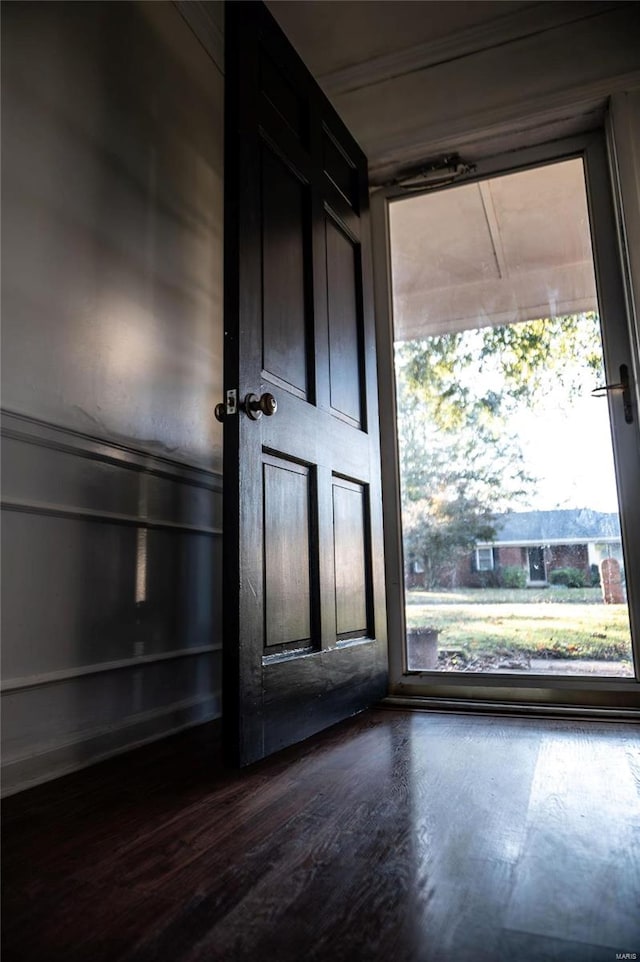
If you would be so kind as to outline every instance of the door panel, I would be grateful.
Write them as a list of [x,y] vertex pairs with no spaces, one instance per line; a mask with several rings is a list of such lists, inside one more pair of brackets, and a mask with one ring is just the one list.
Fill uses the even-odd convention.
[[352,421],[356,426],[360,426],[362,398],[360,367],[361,348],[360,321],[357,299],[358,280],[357,257],[357,248],[328,217],[326,227],[327,274],[330,353],[330,392],[332,408]]
[[324,169],[328,178],[339,191],[344,199],[352,209],[357,210],[358,196],[357,186],[358,182],[357,171],[352,161],[345,155],[331,135],[325,129],[323,137],[323,149]]
[[309,519],[309,468],[289,462],[264,459],[264,478],[265,614],[265,645],[273,651],[273,646],[294,644],[309,647],[311,640],[311,579],[309,549],[311,534]]
[[335,581],[336,585],[336,630],[338,637],[357,636],[366,636],[368,624],[367,611],[367,595],[370,585],[367,560],[365,490],[362,485],[356,485],[340,479],[334,479],[333,488]]
[[281,379],[285,384],[298,389],[306,398],[307,386],[307,302],[305,276],[305,247],[308,243],[306,188],[274,153],[266,145],[262,151],[262,179],[263,215],[262,219],[263,347],[263,369]]
[[[387,679],[375,345],[369,271],[367,161],[262,5],[233,3],[227,7],[227,107],[225,333],[225,391],[236,391],[241,410],[225,418],[225,716],[228,748],[232,761],[245,764],[309,735],[371,704],[386,693]],[[278,402],[275,415],[254,420],[242,408],[243,397],[269,391]]]

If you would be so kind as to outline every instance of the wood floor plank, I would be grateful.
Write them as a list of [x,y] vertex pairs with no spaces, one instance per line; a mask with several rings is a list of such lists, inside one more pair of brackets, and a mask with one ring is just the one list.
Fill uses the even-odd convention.
[[518,957],[527,962],[604,962],[624,951],[640,953],[640,760],[637,728],[626,725],[377,710],[366,713],[244,771],[224,771],[212,725],[7,799],[3,806],[3,962],[271,962],[450,962],[501,962]]
[[[544,936],[510,930],[503,933],[498,945],[497,951],[492,962],[511,962],[515,959],[523,959],[527,962],[600,962],[615,961],[618,953],[623,956],[626,951],[633,957],[633,952],[628,949],[615,948],[601,945],[588,945],[583,942],[572,942],[568,940],[548,938]],[[636,951],[636,955],[640,958],[640,952]]]
[[617,947],[636,943],[640,950],[640,872],[640,806],[636,783],[627,761],[627,746],[597,732],[556,734],[543,738],[529,805],[527,838],[518,865],[506,920],[507,927],[559,939]]

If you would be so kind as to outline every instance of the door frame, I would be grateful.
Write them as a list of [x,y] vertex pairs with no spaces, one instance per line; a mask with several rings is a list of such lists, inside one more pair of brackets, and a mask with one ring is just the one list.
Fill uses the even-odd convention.
[[[632,532],[640,532],[640,503],[632,491],[619,489],[626,563],[638,576],[628,598],[634,648],[636,679],[499,675],[450,672],[408,671],[406,662],[403,560],[395,387],[389,206],[392,200],[408,194],[396,185],[375,189],[371,201],[379,373],[380,414],[389,658],[389,703],[453,708],[468,705],[489,710],[578,711],[582,713],[615,711],[617,717],[636,717],[640,704],[640,538]],[[614,406],[610,398],[615,455],[624,472],[628,458],[640,458],[639,389],[640,354],[634,332],[629,274],[621,227],[619,186],[612,162],[612,132],[609,124],[597,130],[479,160],[471,171],[455,179],[456,185],[581,156],[584,162],[600,313],[626,317],[626,345],[620,345],[615,335],[605,343],[605,359],[608,370],[617,370],[617,364],[630,361],[634,372],[634,424],[636,445],[629,451],[620,445],[620,411],[613,416]],[[444,190],[455,185],[449,182],[430,190]]]

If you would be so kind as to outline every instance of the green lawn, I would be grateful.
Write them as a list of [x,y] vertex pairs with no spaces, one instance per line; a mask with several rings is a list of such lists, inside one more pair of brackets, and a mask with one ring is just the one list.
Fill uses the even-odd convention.
[[410,589],[406,594],[407,627],[431,626],[439,630],[439,648],[459,648],[470,654],[481,652],[505,653],[516,652],[535,658],[552,657],[556,658],[631,661],[630,627],[626,605],[603,605],[600,589],[547,588],[543,589],[462,589],[447,592]]

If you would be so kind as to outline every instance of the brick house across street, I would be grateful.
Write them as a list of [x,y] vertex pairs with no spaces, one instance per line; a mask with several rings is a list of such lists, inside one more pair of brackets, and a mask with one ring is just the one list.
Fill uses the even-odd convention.
[[499,518],[496,524],[496,536],[493,542],[479,542],[469,555],[460,559],[456,573],[457,584],[461,586],[478,587],[486,584],[487,572],[513,567],[521,568],[525,573],[527,586],[542,586],[548,584],[551,573],[559,568],[576,568],[588,574],[593,564],[598,566],[606,558],[614,558],[623,566],[620,526],[617,513],[607,513],[584,509],[559,509],[557,510],[514,512]]
[[[513,512],[499,517],[496,521],[496,538],[492,541],[479,541],[471,552],[462,552],[455,563],[443,566],[439,573],[438,582],[443,587],[490,587],[500,583],[500,572],[507,568],[518,568],[523,571],[527,588],[548,586],[553,571],[566,568],[575,568],[585,573],[588,582],[593,565],[599,567],[604,558],[614,558],[623,569],[623,558],[619,518],[617,513],[600,512],[588,509],[555,509],[557,510]],[[424,587],[424,574],[419,564],[412,563],[406,568],[406,587]]]

